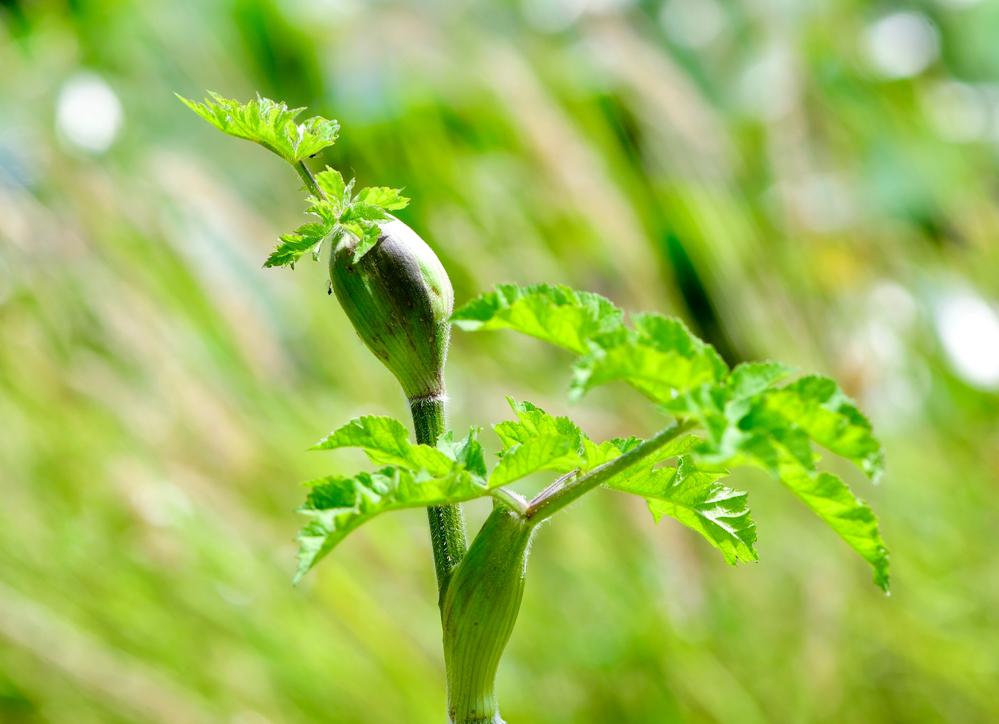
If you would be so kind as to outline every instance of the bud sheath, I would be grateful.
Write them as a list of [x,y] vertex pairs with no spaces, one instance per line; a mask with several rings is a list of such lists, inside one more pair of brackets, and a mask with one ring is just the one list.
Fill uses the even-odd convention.
[[535,528],[532,523],[505,507],[496,507],[486,521],[459,565],[454,570],[442,601],[442,617],[444,632],[444,649],[448,683],[448,707],[451,724],[502,724],[494,694],[496,673],[502,654],[514,627],[522,600],[530,542]]
[[335,294],[362,341],[395,374],[409,400],[438,397],[444,393],[443,372],[450,335],[449,318],[453,310],[453,290],[445,270],[434,252],[412,229],[399,220],[392,219],[381,224],[381,238],[356,264],[353,257],[357,239],[344,233],[330,256],[330,278]]

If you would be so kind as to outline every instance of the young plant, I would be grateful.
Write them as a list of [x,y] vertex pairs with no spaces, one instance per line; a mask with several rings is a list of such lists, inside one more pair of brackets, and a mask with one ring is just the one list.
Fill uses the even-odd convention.
[[[354,475],[331,475],[313,481],[301,512],[309,519],[299,535],[298,581],[353,530],[383,511],[427,507],[438,582],[450,722],[501,722],[494,689],[495,673],[519,612],[532,537],[539,525],[591,490],[602,488],[642,497],[656,522],[668,516],[699,534],[731,564],[757,560],[756,533],[746,494],[723,483],[731,467],[754,466],[771,473],[871,565],[875,584],[888,592],[888,555],[873,513],[838,476],[819,468],[818,446],[850,461],[875,482],[884,469],[883,453],[868,421],[832,379],[812,375],[793,378],[794,370],[778,362],[746,363],[730,369],[712,347],[693,336],[681,321],[654,314],[628,315],[602,296],[553,285],[502,285],[454,310],[449,277],[433,252],[414,231],[389,213],[409,203],[398,190],[384,187],[355,188],[330,167],[313,175],[304,161],[336,141],[338,123],[318,117],[297,123],[299,111],[260,97],[244,105],[213,94],[204,104],[180,99],[221,131],[260,143],[292,164],[304,182],[312,221],[283,236],[264,266],[291,266],[306,253],[317,259],[328,245],[331,286],[361,339],[397,378],[411,404],[416,443],[403,423],[389,417],[363,415],[334,430],[313,447],[318,450],[361,448],[377,468]],[[578,399],[595,386],[616,382],[631,385],[657,406],[669,423],[644,439],[632,437],[595,442],[568,418],[553,416],[531,403],[508,399],[513,418],[492,426],[502,448],[495,465],[487,465],[475,426],[461,437],[445,429],[443,371],[452,323],[465,331],[514,330],[563,348],[574,356],[571,397]],[[467,549],[460,503],[491,496],[494,509]],[[530,500],[511,486],[537,471],[550,471],[557,479]]]

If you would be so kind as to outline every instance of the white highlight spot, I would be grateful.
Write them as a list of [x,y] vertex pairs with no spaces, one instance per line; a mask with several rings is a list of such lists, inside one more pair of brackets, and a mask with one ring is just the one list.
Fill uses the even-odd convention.
[[574,25],[585,15],[602,15],[619,11],[633,4],[635,0],[522,0],[522,10],[528,23],[540,31],[556,33],[566,30]]
[[939,51],[939,34],[933,23],[922,13],[910,11],[901,11],[884,16],[871,24],[865,31],[864,46],[868,60],[874,70],[882,76],[889,79],[909,78],[922,72],[937,58]]
[[795,76],[797,72],[797,61],[793,54],[785,47],[775,45],[766,49],[745,68],[738,81],[737,93],[740,104],[747,113],[765,121],[775,121],[788,114],[796,102],[798,90]]
[[690,48],[701,48],[712,42],[723,30],[726,22],[725,13],[717,0],[669,0],[663,6],[659,15],[660,22],[667,35],[677,44]]
[[833,173],[817,173],[808,175],[801,179],[789,190],[796,210],[801,220],[808,228],[821,233],[833,232],[849,227],[856,217],[856,205],[850,186],[839,176]]
[[890,325],[897,331],[906,331],[916,322],[919,310],[917,302],[906,288],[892,280],[884,279],[877,282],[872,288],[868,298],[872,315],[876,315]]
[[101,153],[109,149],[121,129],[123,118],[122,106],[116,94],[102,78],[93,73],[83,72],[73,76],[65,82],[59,92],[56,109],[56,128],[61,137],[70,144],[87,151]]
[[950,363],[956,372],[970,384],[983,389],[999,389],[999,316],[994,308],[972,291],[963,290],[948,294],[939,300],[934,311],[937,332]]
[[941,137],[946,140],[954,142],[970,142],[987,137],[990,127],[990,108],[985,94],[972,85],[950,81],[945,81],[933,85],[921,98],[924,112]]

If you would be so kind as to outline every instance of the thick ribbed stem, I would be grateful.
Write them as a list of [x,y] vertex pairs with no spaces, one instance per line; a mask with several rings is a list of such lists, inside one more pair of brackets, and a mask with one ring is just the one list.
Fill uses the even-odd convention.
[[[460,505],[429,506],[427,510],[439,592],[443,598],[451,573],[465,555],[466,545],[464,518]],[[410,403],[417,442],[433,446],[446,427],[445,418],[445,399],[443,393],[432,397],[411,399]]]
[[523,594],[529,546],[535,527],[516,512],[498,504],[479,532],[461,563],[455,570],[451,582],[442,599],[442,616],[444,632],[444,650],[448,687],[448,713],[451,724],[502,724],[495,693],[495,677],[503,652],[515,625]]

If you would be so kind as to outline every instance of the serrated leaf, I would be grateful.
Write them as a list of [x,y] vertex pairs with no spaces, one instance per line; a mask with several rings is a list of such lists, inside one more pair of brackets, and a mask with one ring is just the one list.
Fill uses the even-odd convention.
[[887,550],[879,530],[876,517],[869,507],[837,476],[817,470],[817,458],[812,447],[809,432],[790,421],[761,411],[767,405],[768,391],[752,411],[738,421],[740,432],[729,436],[729,440],[737,440],[738,453],[732,456],[732,461],[747,462],[767,470],[794,493],[873,567],[875,583],[887,592],[889,581],[889,563]]
[[801,378],[786,386],[772,391],[764,397],[766,409],[780,415],[787,421],[805,431],[814,441],[833,452],[853,462],[872,480],[877,480],[884,470],[884,454],[880,442],[874,437],[870,423],[832,379],[814,375]]
[[598,385],[618,380],[626,382],[657,402],[669,402],[677,393],[723,379],[728,370],[726,365],[714,348],[695,337],[680,320],[649,314],[632,316],[634,328],[599,337],[591,347],[590,353],[580,359],[575,366],[573,392],[577,397]]
[[486,493],[482,480],[459,465],[442,476],[432,476],[400,467],[388,467],[373,473],[364,472],[352,477],[330,476],[310,482],[312,489],[300,512],[312,519],[299,532],[299,563],[295,581],[299,581],[316,563],[356,528],[381,513],[393,510],[457,503],[476,498]]
[[473,474],[483,479],[488,475],[482,447],[478,440],[478,436],[482,428],[472,426],[464,439],[453,441],[453,434],[449,431],[438,440],[437,447],[450,458]]
[[332,204],[337,211],[334,215],[334,221],[339,215],[339,210],[350,204],[350,198],[347,186],[342,176],[337,170],[328,166],[314,176],[317,185],[326,197],[326,201]]
[[585,461],[585,469],[590,470],[616,458],[641,444],[642,440],[634,436],[626,438],[615,438],[598,444],[587,438],[583,439],[583,457]]
[[367,252],[371,250],[378,242],[381,237],[381,232],[377,222],[367,221],[358,221],[357,220],[342,223],[343,228],[353,235],[358,240],[353,251],[352,259],[354,263],[359,262]]
[[878,528],[878,520],[873,511],[841,480],[831,473],[824,472],[808,474],[801,472],[792,473],[786,470],[781,475],[781,480],[865,560],[874,568],[874,581],[886,594],[890,587],[888,550]]
[[208,97],[201,103],[177,96],[181,101],[201,117],[227,134],[255,142],[278,154],[293,164],[300,162],[335,143],[339,129],[339,122],[318,116],[309,118],[300,123],[295,121],[305,108],[289,108],[284,104],[260,96],[244,104],[210,92]]
[[820,518],[872,566],[874,582],[886,593],[889,589],[889,554],[880,533],[877,518],[871,509],[836,475],[811,469],[792,450],[782,450],[778,452],[776,468],[771,471]]
[[527,287],[500,284],[495,291],[481,296],[462,307],[451,317],[457,326],[468,331],[510,329],[542,339],[581,355],[576,365],[573,392],[578,397],[596,385],[618,380],[629,383],[656,401],[666,402],[678,392],[723,379],[728,367],[714,349],[694,336],[681,321],[651,314],[633,315],[633,328],[625,327],[621,310],[599,295],[576,291],[564,286],[538,285]]
[[731,564],[759,560],[755,549],[756,527],[750,516],[747,493],[726,487],[716,482],[728,473],[723,469],[698,467],[690,456],[683,456],[678,459],[676,467],[646,468],[640,473],[616,477],[607,483],[607,487],[644,497],[655,520],[668,516],[699,533],[721,552],[726,561]]
[[389,217],[386,211],[378,206],[361,203],[353,203],[344,213],[340,219],[343,223],[355,221],[375,221],[388,219]]
[[794,493],[873,567],[875,582],[886,591],[888,584],[888,555],[873,512],[839,477],[817,469],[818,458],[812,446],[815,442],[855,462],[873,478],[882,467],[883,453],[867,421],[829,378],[806,377],[782,387],[773,386],[789,372],[788,368],[772,363],[737,367],[723,383],[702,386],[679,397],[666,405],[670,411],[698,419],[708,432],[707,440],[696,450],[699,459],[725,465],[751,464],[768,471]]
[[778,362],[768,361],[742,363],[733,368],[725,381],[729,399],[743,399],[751,397],[764,391],[794,372],[794,368]]
[[382,209],[386,211],[398,210],[406,207],[409,203],[410,199],[401,195],[401,189],[397,189],[388,187],[367,187],[362,189],[358,192],[357,199],[360,204],[374,206]]
[[354,419],[327,435],[314,446],[312,450],[327,450],[341,448],[361,448],[373,463],[407,467],[414,472],[425,471],[432,475],[446,475],[455,465],[455,460],[439,448],[410,442],[409,432],[403,424],[393,418],[380,416],[364,416]]
[[[560,474],[576,470],[583,474],[618,457],[639,445],[643,441],[637,437],[617,438],[599,443],[593,441],[566,417],[555,417],[529,402],[518,402],[508,397],[508,401],[518,420],[506,421],[493,426],[503,445],[500,461],[489,477],[490,488],[508,484],[540,470],[550,470]],[[669,442],[638,464],[650,467],[658,463],[690,451],[699,439],[691,435],[683,435]]]
[[[358,239],[353,252],[353,262],[357,262],[372,248],[376,245],[381,236],[379,223],[391,218],[383,207],[363,202],[364,191],[355,199],[350,198],[354,180],[345,183],[341,175],[334,169],[328,167],[314,177],[325,198],[309,197],[309,213],[317,217],[321,223],[312,226],[323,229],[319,240],[335,235],[338,239],[340,233],[346,232]],[[264,266],[293,265],[313,244],[303,251],[299,249],[306,241],[295,238],[293,233],[281,238],[283,243]],[[366,194],[375,198],[385,198],[382,196]]]
[[265,262],[264,266],[269,268],[294,264],[299,258],[307,253],[320,243],[326,236],[329,230],[325,225],[317,223],[310,223],[301,226],[293,232],[282,235],[279,244]]
[[498,487],[508,484],[540,470],[551,470],[562,473],[567,472],[581,466],[583,461],[580,452],[583,435],[577,426],[566,417],[554,417],[529,402],[517,402],[508,397],[508,402],[517,416],[517,421],[506,421],[493,426],[504,447],[499,463],[489,476],[489,487]]
[[604,297],[593,293],[576,291],[568,287],[543,284],[525,287],[506,284],[471,301],[455,312],[452,319],[459,328],[469,331],[512,329],[581,354],[588,350],[588,342],[598,335],[621,328],[623,313]]

